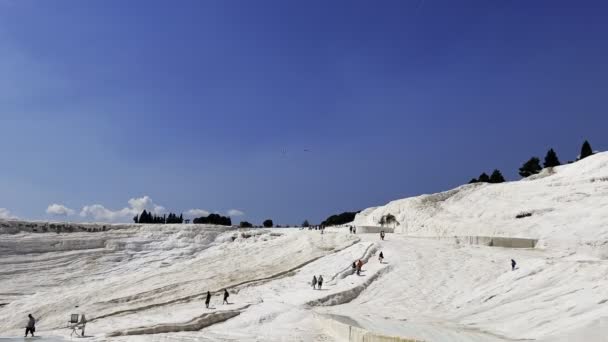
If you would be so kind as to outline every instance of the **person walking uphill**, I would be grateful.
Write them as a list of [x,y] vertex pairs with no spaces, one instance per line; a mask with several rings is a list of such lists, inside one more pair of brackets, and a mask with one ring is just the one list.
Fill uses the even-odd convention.
[[383,263],[384,256],[382,250],[379,255],[379,262],[382,263]]
[[317,286],[318,281],[316,277],[316,276],[313,275],[312,284],[313,289],[316,289],[316,284]]
[[26,327],[25,336],[26,338],[28,335],[28,333],[31,333],[32,338],[34,336],[35,328],[35,322],[36,322],[34,318],[31,314],[28,315],[29,319],[29,320]]
[[229,304],[228,301],[229,294],[227,290],[225,288],[224,292],[223,301],[224,304]]
[[318,289],[320,290],[322,287],[323,282],[323,278],[321,274],[318,278]]
[[516,266],[516,264],[515,260],[511,259],[512,272],[513,270],[514,272],[514,270]]
[[357,275],[360,275],[361,269],[362,271],[363,262],[359,259],[357,262],[356,267],[357,265]]
[[209,308],[211,296],[209,290],[207,293],[205,302],[206,308]]

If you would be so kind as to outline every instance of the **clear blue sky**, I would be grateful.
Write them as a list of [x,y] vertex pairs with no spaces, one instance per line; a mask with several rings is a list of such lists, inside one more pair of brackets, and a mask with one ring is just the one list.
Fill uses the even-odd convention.
[[543,157],[548,148],[554,147],[562,161],[574,160],[585,138],[598,150],[608,149],[608,3],[604,1],[262,1],[59,1],[0,0],[0,209],[0,214],[32,219],[58,218],[46,212],[50,203],[65,206],[48,212],[69,214],[69,220],[124,219],[136,208],[158,205],[173,211],[201,210],[224,213],[234,208],[245,213],[233,219],[258,222],[269,217],[280,223],[316,222],[333,213],[364,208],[407,196],[449,189],[497,167],[511,180],[518,179],[517,168],[532,155]]

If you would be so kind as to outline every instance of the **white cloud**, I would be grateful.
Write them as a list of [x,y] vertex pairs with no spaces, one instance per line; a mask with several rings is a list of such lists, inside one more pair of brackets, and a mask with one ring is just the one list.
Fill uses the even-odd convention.
[[75,211],[61,204],[52,204],[50,205],[49,205],[46,211],[47,214],[61,216],[65,216],[74,215]]
[[13,216],[8,209],[4,208],[0,208],[0,219],[6,219],[4,220],[13,219],[17,219],[17,217]]
[[188,216],[193,217],[198,217],[207,216],[211,213],[210,212],[202,209],[191,209],[186,212],[187,217]]
[[147,196],[144,196],[139,198],[133,198],[128,201],[129,206],[115,211],[105,208],[103,205],[99,204],[88,205],[83,207],[80,213],[80,217],[89,217],[95,220],[108,221],[130,221],[135,215],[139,215],[144,210],[146,210],[157,215],[164,213],[166,209],[162,206],[155,204],[151,198]]
[[239,210],[235,209],[232,209],[228,211],[227,214],[232,217],[233,216],[243,216],[245,213]]

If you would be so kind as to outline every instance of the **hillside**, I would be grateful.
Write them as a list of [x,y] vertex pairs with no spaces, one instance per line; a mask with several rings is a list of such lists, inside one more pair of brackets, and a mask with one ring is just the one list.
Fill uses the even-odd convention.
[[[604,259],[608,258],[608,152],[603,152],[574,163],[544,170],[539,174],[526,179],[498,184],[479,183],[466,185],[445,192],[396,200],[385,205],[364,210],[356,216],[354,223],[361,226],[377,226],[380,218],[389,213],[394,215],[399,223],[395,228],[396,232],[414,236],[498,236],[540,239],[537,247],[565,249],[575,252],[590,254]],[[515,218],[521,214],[532,215],[521,218]]]

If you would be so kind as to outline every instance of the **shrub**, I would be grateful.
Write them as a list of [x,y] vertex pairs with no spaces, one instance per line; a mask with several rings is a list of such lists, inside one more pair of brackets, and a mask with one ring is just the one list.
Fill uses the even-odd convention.
[[489,183],[501,183],[505,182],[505,180],[503,176],[499,170],[497,169],[495,169],[491,175],[489,181]]
[[252,224],[246,221],[241,221],[239,225],[242,228],[252,228],[253,226]]
[[519,168],[519,175],[525,178],[530,176],[534,174],[538,174],[542,169],[540,165],[540,159],[536,157],[532,157]]
[[209,224],[218,225],[231,226],[232,224],[230,217],[220,216],[222,215],[216,214],[210,214],[210,215],[197,218],[196,217],[193,221],[194,224]]
[[263,224],[264,227],[267,228],[273,227],[273,225],[274,225],[272,220],[270,219],[268,219],[264,221]]
[[481,174],[478,178],[478,182],[483,182],[487,183],[490,182],[490,178],[485,172]]
[[530,212],[522,212],[524,213],[517,214],[516,217],[518,219],[532,216],[532,213]]
[[553,167],[561,165],[561,164],[554,150],[551,148],[547,153],[545,157],[544,164],[545,168],[549,167]]
[[591,147],[588,141],[586,139],[581,148],[581,151],[579,159],[580,160],[592,155],[593,155],[593,152]]
[[344,212],[342,213],[337,215],[333,215],[329,217],[320,224],[323,226],[332,226],[341,225],[352,222],[359,211],[355,212]]

